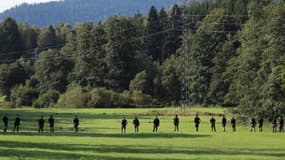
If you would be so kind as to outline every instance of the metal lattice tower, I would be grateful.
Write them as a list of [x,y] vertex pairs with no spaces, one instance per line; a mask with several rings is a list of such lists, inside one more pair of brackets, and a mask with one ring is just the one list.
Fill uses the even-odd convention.
[[181,56],[181,71],[182,75],[181,80],[181,99],[180,101],[182,109],[183,110],[190,106],[190,102],[189,87],[189,52],[188,54],[189,50],[188,45],[189,45],[188,40],[188,35],[187,37],[188,29],[187,22],[187,18],[185,15],[185,8],[183,8],[183,46],[183,52]]

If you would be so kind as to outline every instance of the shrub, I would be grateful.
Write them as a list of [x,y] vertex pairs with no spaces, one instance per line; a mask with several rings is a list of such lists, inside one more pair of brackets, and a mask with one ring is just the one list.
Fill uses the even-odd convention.
[[88,103],[89,106],[92,107],[127,107],[131,106],[132,102],[132,100],[124,95],[119,93],[117,93],[111,90],[108,90],[104,88],[96,88],[89,92],[90,96],[90,99]]
[[59,92],[55,90],[48,90],[47,92],[41,95],[40,96],[33,104],[33,107],[36,108],[47,108],[55,105],[57,102],[59,98]]
[[88,107],[88,105],[87,105],[90,98],[89,97],[89,93],[86,91],[80,86],[74,85],[76,86],[70,86],[65,93],[61,95],[56,106],[59,107],[66,107],[77,108],[81,108]]
[[32,106],[33,102],[38,98],[39,94],[39,93],[36,89],[32,88],[27,85],[18,85],[12,89],[11,94],[11,104],[13,107],[26,106]]
[[151,105],[153,101],[153,99],[150,95],[144,94],[140,91],[134,91],[131,93],[131,97],[134,102],[137,106],[140,106]]

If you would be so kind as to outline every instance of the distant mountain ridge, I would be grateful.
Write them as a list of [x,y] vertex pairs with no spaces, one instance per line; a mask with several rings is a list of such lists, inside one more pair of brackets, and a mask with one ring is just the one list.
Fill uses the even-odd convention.
[[[45,3],[31,4],[23,4],[10,9],[5,11],[0,14],[0,19],[2,22],[5,18],[10,17],[14,18],[17,22],[25,22],[29,24],[34,25],[41,27],[46,26],[51,24],[55,25],[61,22],[65,22],[73,25],[78,22],[82,22],[91,21],[95,23],[105,20],[108,16],[116,15],[133,16],[136,12],[140,11],[140,13],[144,14],[148,12],[149,8],[153,5],[159,9],[163,7],[168,7],[176,3],[181,3],[186,1],[184,0],[65,0],[59,1]],[[200,0],[186,0],[187,3],[194,3]]]

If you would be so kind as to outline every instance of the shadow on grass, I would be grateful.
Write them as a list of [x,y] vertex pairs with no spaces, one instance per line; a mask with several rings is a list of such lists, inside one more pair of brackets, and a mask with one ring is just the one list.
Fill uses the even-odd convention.
[[95,138],[206,138],[210,137],[210,135],[188,134],[184,134],[164,133],[148,133],[132,134],[128,134],[122,135],[124,134],[103,133],[90,133],[82,132],[76,133],[72,132],[68,132],[50,133],[46,133],[40,134],[36,132],[23,132],[18,134],[10,133],[6,135],[25,136],[32,136],[30,137],[37,136],[57,137],[63,136],[61,137],[79,137],[86,138],[90,137]]
[[[129,154],[133,155],[138,154],[176,154],[199,155],[204,155],[213,156],[217,155],[222,156],[255,156],[276,157],[280,158],[285,156],[285,154],[282,149],[255,149],[249,148],[227,149],[210,148],[178,147],[157,146],[135,145],[96,145],[66,144],[40,143],[17,142],[13,141],[0,141],[1,145],[0,150],[1,156],[8,157],[17,157],[18,155],[25,158],[44,159],[49,159],[51,158],[55,160],[68,159],[78,159],[82,158],[87,159],[95,159],[116,160],[120,159],[131,160],[146,160],[143,158],[123,157],[124,154]],[[123,155],[116,155],[117,157],[111,157],[112,153],[119,153],[123,154]],[[89,153],[97,153],[101,155],[93,155]],[[170,157],[168,158],[174,160],[174,159]]]

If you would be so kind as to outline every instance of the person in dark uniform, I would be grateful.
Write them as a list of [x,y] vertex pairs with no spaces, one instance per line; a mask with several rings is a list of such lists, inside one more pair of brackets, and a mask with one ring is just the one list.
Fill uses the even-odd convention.
[[272,132],[275,133],[277,132],[277,118],[274,117],[272,121]]
[[49,122],[50,129],[50,133],[54,133],[54,120],[53,115],[50,115],[48,122]]
[[212,114],[212,116],[210,120],[211,128],[212,132],[216,132],[216,127],[215,126],[216,120]]
[[284,132],[284,120],[282,115],[279,120],[279,132]]
[[4,127],[3,130],[4,133],[7,133],[8,127],[8,120],[9,122],[8,118],[8,114],[6,113],[3,118],[2,120],[3,122]]
[[128,120],[127,122],[126,117],[123,117],[121,124],[121,132],[122,134],[126,134],[126,127],[128,123]]
[[78,116],[76,114],[73,120],[73,123],[75,132],[78,132],[79,122]]
[[44,125],[45,121],[43,118],[43,117],[42,115],[38,122],[39,126],[38,132],[41,133],[43,133],[44,129]]
[[258,125],[259,129],[259,132],[262,132],[263,131],[263,127],[264,119],[260,116],[258,120],[259,127]]
[[250,132],[255,132],[256,130],[256,125],[257,123],[255,118],[251,118],[250,125]]
[[200,119],[197,113],[194,119],[194,120],[196,131],[197,133],[199,130]]
[[158,130],[158,128],[160,124],[160,119],[159,121],[158,116],[156,116],[153,122],[153,132],[157,132]]
[[224,114],[222,120],[222,126],[225,133],[226,129],[227,120]]
[[234,116],[231,120],[231,124],[233,132],[236,132],[236,120]]
[[13,130],[15,134],[15,132],[19,133],[19,131],[20,121],[21,121],[19,116],[18,113],[15,119],[14,128]]
[[179,120],[178,115],[175,115],[174,120],[173,118],[174,126],[174,132],[178,131],[177,132],[180,130],[179,129]]
[[139,121],[137,116],[136,116],[133,121],[134,129],[135,129],[135,133],[138,133],[139,131],[139,129],[140,121]]

